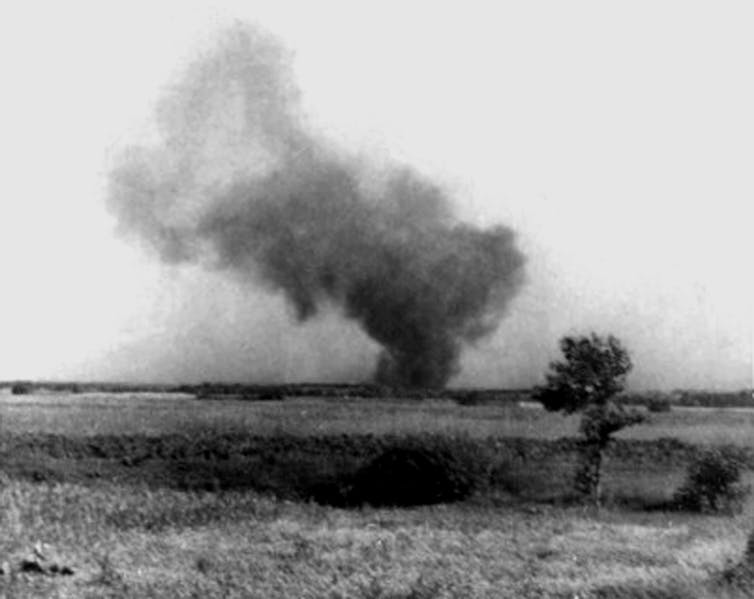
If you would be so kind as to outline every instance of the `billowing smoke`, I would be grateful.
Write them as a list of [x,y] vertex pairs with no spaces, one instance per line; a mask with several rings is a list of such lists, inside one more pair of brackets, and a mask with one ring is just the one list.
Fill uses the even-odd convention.
[[376,368],[376,381],[405,386],[444,386],[456,371],[462,346],[493,332],[522,282],[524,258],[515,245],[513,231],[501,226],[484,230],[456,221],[444,191],[408,168],[370,166],[339,151],[306,128],[292,77],[291,57],[273,37],[242,25],[225,32],[217,45],[190,66],[179,83],[170,89],[158,107],[159,140],[150,147],[129,147],[121,153],[111,173],[109,203],[124,231],[145,241],[168,263],[193,262],[226,271],[242,280],[284,292],[302,322],[324,309],[335,310],[358,323],[383,349]]

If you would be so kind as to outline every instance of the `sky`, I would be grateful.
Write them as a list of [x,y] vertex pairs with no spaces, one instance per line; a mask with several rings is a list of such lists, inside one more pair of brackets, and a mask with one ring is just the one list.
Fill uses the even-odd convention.
[[119,151],[133,143],[149,143],[156,136],[155,107],[200,50],[236,20],[252,23],[274,34],[295,53],[294,67],[308,126],[346,152],[373,160],[407,163],[448,190],[460,219],[483,227],[503,223],[516,230],[519,247],[527,254],[526,281],[497,332],[464,350],[461,371],[452,384],[519,387],[539,383],[563,335],[593,331],[618,335],[635,362],[628,386],[637,389],[738,389],[752,386],[754,287],[751,207],[754,203],[754,82],[754,6],[749,2],[634,2],[626,3],[586,2],[222,2],[31,2],[0,8],[1,152],[5,167],[0,183],[0,378],[159,381],[240,380],[244,381],[355,380],[368,375],[377,347],[352,323],[329,312],[303,325],[296,323],[284,298],[264,288],[250,288],[199,266],[167,266],[118,234],[115,219],[106,206],[108,174]]

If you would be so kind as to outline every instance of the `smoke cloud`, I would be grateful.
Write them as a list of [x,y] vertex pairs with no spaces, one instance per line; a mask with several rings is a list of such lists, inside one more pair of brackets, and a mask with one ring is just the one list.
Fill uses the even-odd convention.
[[112,169],[108,202],[123,232],[144,242],[167,263],[196,263],[225,272],[243,281],[283,292],[301,322],[324,310],[333,310],[354,321],[383,348],[374,374],[377,382],[405,386],[444,386],[457,371],[461,349],[495,330],[522,283],[524,259],[509,228],[498,226],[483,230],[458,221],[443,190],[409,168],[371,166],[334,148],[307,129],[292,74],[292,57],[274,37],[240,24],[223,34],[217,44],[188,67],[181,80],[167,91],[157,110],[159,140],[153,145],[123,149]]

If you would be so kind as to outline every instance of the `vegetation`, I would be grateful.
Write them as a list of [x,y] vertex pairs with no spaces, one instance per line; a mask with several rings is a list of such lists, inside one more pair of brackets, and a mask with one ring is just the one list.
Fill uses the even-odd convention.
[[[224,434],[289,435],[378,435],[431,433],[446,434],[467,434],[473,437],[523,437],[535,439],[553,439],[579,437],[579,414],[564,417],[560,412],[549,412],[532,403],[523,405],[494,403],[471,406],[461,406],[447,400],[405,401],[393,399],[360,399],[296,398],[283,401],[204,401],[181,395],[159,394],[46,394],[0,399],[0,418],[4,434],[52,433],[69,437],[101,435],[116,436],[159,436],[185,434],[202,437],[210,431]],[[692,408],[657,414],[640,426],[627,428],[616,434],[617,439],[653,440],[671,438],[694,444],[734,444],[742,446],[754,446],[754,411]]]
[[[321,383],[274,384],[228,383],[210,383],[170,385],[164,384],[141,384],[98,382],[0,381],[0,389],[19,387],[30,393],[65,394],[90,393],[123,394],[181,394],[203,399],[239,399],[251,401],[277,400],[297,398],[322,398],[346,400],[356,398],[363,400],[386,399],[441,399],[454,401],[461,405],[505,404],[512,405],[531,398],[532,389],[520,389],[448,388],[442,389],[396,388],[373,384]],[[723,408],[735,407],[754,408],[754,389],[743,389],[738,391],[719,391],[679,390],[668,392],[651,391],[623,393],[614,399],[621,405],[650,407],[655,404],[665,406]]]
[[686,481],[676,494],[675,501],[680,508],[696,511],[721,512],[735,512],[741,510],[745,496],[750,492],[750,488],[740,482],[745,461],[740,451],[724,447],[716,447],[704,450],[689,465]]
[[[572,472],[578,463],[581,448],[578,439],[567,438],[555,440],[501,437],[480,438],[437,434],[393,435],[255,435],[205,430],[204,434],[149,436],[100,436],[78,437],[44,434],[0,435],[0,462],[5,473],[24,480],[97,485],[107,480],[181,490],[226,491],[253,490],[291,500],[313,500],[323,504],[403,503],[368,495],[369,484],[359,490],[353,480],[381,455],[401,453],[404,448],[423,455],[422,459],[458,471],[462,465],[467,472],[449,479],[461,488],[477,488],[485,498],[504,493],[511,501],[559,504],[572,500]],[[607,450],[609,460],[604,471],[603,489],[606,505],[630,505],[640,509],[669,503],[677,487],[682,484],[686,466],[699,451],[694,445],[670,439],[643,441],[616,439]],[[754,447],[741,450],[748,468],[754,465]],[[380,481],[392,477],[382,461]],[[384,488],[376,490],[386,495],[396,489]],[[373,472],[368,476],[362,475],[362,482],[378,475]],[[407,476],[408,467],[395,469]],[[450,476],[441,472],[436,478]]]
[[[670,522],[664,513],[634,515],[623,511],[604,511],[598,516],[587,516],[581,508],[542,508],[481,503],[397,509],[340,510],[245,492],[186,492],[100,482],[94,487],[6,480],[0,488],[0,553],[10,575],[0,576],[0,595],[11,597],[142,598],[217,597],[349,599],[431,597],[438,599],[496,599],[503,596],[530,599],[670,597],[662,591],[685,589],[684,599],[742,598],[748,595],[721,592],[713,579],[732,561],[740,561],[746,542],[745,526],[750,514],[730,519],[680,515]],[[72,576],[26,573],[20,570],[21,561],[36,544],[42,544],[73,572]]]
[[163,394],[170,393],[189,395],[202,399],[237,399],[249,401],[281,400],[288,398],[315,398],[346,399],[350,398],[369,399],[395,398],[421,400],[430,398],[451,400],[463,405],[475,405],[483,403],[504,403],[515,402],[528,397],[528,390],[522,389],[447,388],[433,389],[410,387],[390,387],[385,385],[366,383],[357,384],[337,383],[258,384],[246,383],[211,383],[171,385],[165,384],[140,384],[97,382],[82,382],[6,381],[0,383],[0,388],[23,389],[23,393],[95,393],[122,394],[145,393]]
[[624,389],[626,376],[632,367],[630,357],[617,338],[610,336],[604,338],[593,333],[589,336],[564,337],[559,344],[565,360],[551,362],[546,384],[535,391],[534,397],[549,411],[561,411],[567,414],[578,412],[583,413],[580,428],[583,438],[581,459],[575,480],[576,490],[589,496],[596,504],[600,503],[602,466],[605,451],[614,433],[624,428],[644,421],[644,416],[636,410],[629,410],[612,399]]
[[739,589],[750,594],[752,589],[754,589],[754,530],[749,535],[744,554],[742,558],[739,562],[723,571],[720,577],[720,581],[726,586]]
[[669,399],[665,397],[650,397],[646,404],[647,410],[652,413],[659,413],[670,412],[672,408],[671,403]]
[[483,443],[466,438],[435,435],[404,438],[392,443],[376,457],[359,469],[354,478],[350,500],[356,503],[366,503],[377,506],[401,506],[426,505],[463,500],[488,482],[488,475],[492,465],[492,460]]
[[31,393],[35,390],[31,382],[22,382],[18,381],[20,382],[13,383],[10,387],[11,394],[16,395],[26,395]]
[[[0,597],[299,597],[315,599],[429,599],[513,597],[545,599],[631,598],[739,599],[751,596],[751,575],[736,565],[744,554],[754,503],[742,497],[743,512],[728,517],[666,510],[684,479],[688,467],[704,450],[698,443],[738,443],[741,484],[751,483],[754,463],[754,419],[742,412],[680,410],[654,415],[652,422],[619,432],[607,447],[602,477],[603,510],[572,506],[571,473],[580,460],[582,446],[577,417],[514,405],[486,404],[463,406],[447,401],[399,401],[389,398],[287,399],[283,401],[209,401],[154,395],[100,396],[54,394],[0,399],[0,557]],[[429,475],[431,495],[411,484],[417,470]]]

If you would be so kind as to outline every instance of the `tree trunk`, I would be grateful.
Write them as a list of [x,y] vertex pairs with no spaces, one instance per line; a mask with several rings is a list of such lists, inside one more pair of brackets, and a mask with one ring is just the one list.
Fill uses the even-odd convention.
[[578,468],[576,474],[575,487],[578,492],[586,496],[598,507],[600,506],[602,486],[601,481],[602,467],[604,447],[600,443],[586,442],[582,446],[580,451]]
[[602,486],[601,475],[603,456],[603,449],[599,447],[595,450],[593,459],[594,461],[593,466],[591,498],[597,508],[601,508],[601,496]]
[[577,491],[587,498],[597,507],[601,507],[602,489],[602,473],[604,458],[604,453],[607,447],[607,442],[597,441],[583,441],[580,451],[578,468],[575,479],[575,487]]

